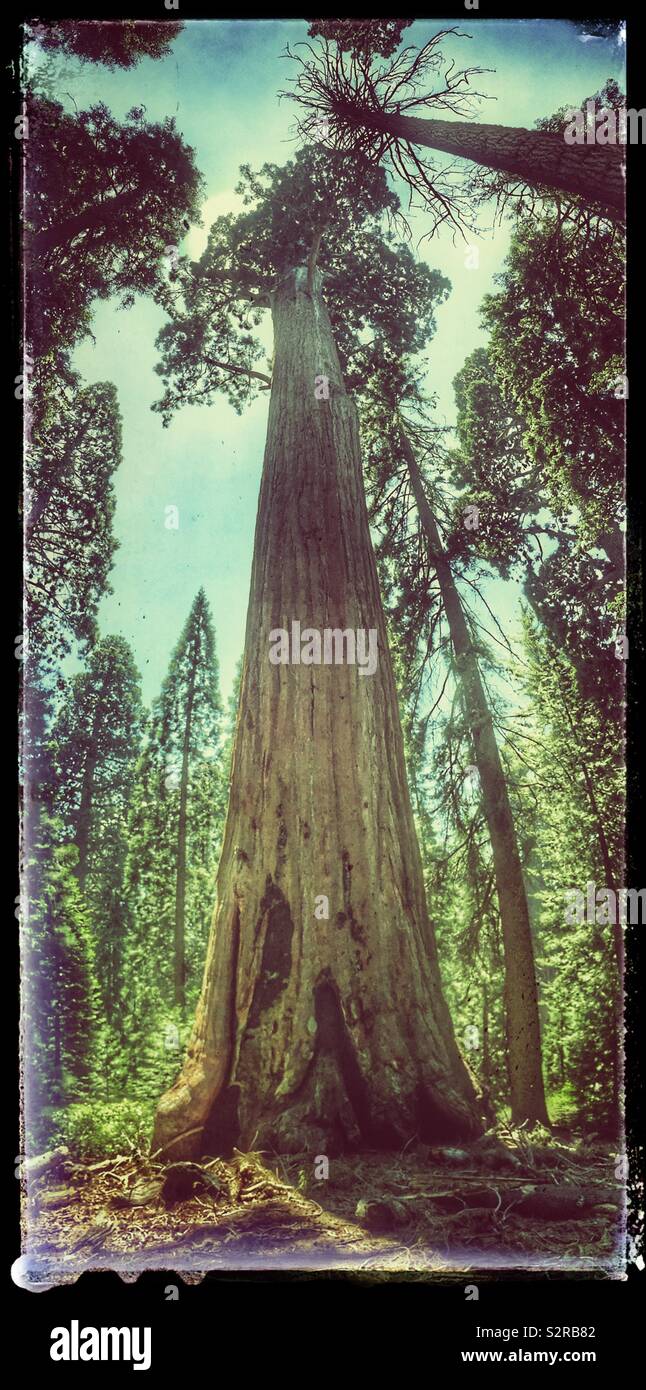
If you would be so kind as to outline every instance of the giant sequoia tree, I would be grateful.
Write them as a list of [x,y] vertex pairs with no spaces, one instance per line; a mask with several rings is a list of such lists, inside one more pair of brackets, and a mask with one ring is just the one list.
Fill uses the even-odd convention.
[[[243,672],[227,822],[217,884],[217,908],[194,1030],[181,1077],[159,1104],[153,1146],[178,1156],[253,1144],[285,1151],[364,1144],[395,1145],[413,1137],[474,1133],[480,1124],[473,1086],[457,1048],[442,991],[407,783],[398,708],[364,497],[356,409],[343,381],[368,370],[374,335],[387,334],[396,351],[415,350],[433,328],[433,308],[447,286],[382,232],[383,213],[397,208],[379,173],[314,153],[255,177],[246,170],[243,188],[250,212],[215,223],[201,264],[184,272],[184,301],[161,336],[169,385],[163,409],[183,398],[206,399],[229,379],[236,402],[248,391],[257,355],[246,314],[249,295],[272,309],[274,352],[266,449],[258,510]],[[291,665],[271,664],[269,635],[298,621],[311,632],[375,633],[379,660],[372,676],[352,664],[313,664],[311,643]]]

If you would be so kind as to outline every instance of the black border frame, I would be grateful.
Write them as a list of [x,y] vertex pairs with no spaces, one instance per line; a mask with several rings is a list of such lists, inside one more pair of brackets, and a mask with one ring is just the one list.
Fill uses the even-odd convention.
[[[461,1366],[460,1352],[476,1346],[474,1325],[520,1326],[545,1324],[598,1325],[598,1367],[629,1369],[632,1342],[640,1333],[636,1300],[646,1272],[630,1264],[625,1282],[595,1275],[543,1274],[443,1276],[439,1281],[422,1276],[263,1272],[215,1272],[193,1287],[171,1272],[147,1272],[128,1285],[115,1273],[85,1274],[75,1283],[36,1295],[12,1284],[8,1269],[19,1254],[19,1185],[14,1178],[14,1156],[19,1150],[16,1089],[11,1086],[9,1104],[13,1117],[11,1153],[5,1148],[4,1207],[12,1210],[4,1266],[5,1292],[24,1374],[42,1370],[55,1376],[58,1364],[49,1360],[50,1328],[73,1317],[104,1325],[119,1322],[153,1326],[153,1375],[163,1365],[164,1378],[205,1365],[213,1378],[221,1373],[223,1356],[228,1349],[248,1372],[252,1338],[262,1359],[274,1361],[273,1374],[308,1374],[313,1350],[321,1374],[339,1375],[338,1348],[320,1292],[345,1286],[361,1370],[365,1373],[371,1348],[383,1356],[386,1340],[392,1343],[400,1375],[415,1344],[423,1357],[422,1372]],[[627,883],[643,882],[646,805],[642,701],[646,671],[646,625],[644,617],[644,513],[640,373],[643,377],[644,232],[639,196],[643,175],[643,146],[628,146],[628,443],[627,447],[628,547],[627,778]],[[5,16],[3,28],[7,41],[5,125],[11,203],[3,268],[11,327],[10,360],[6,370],[13,458],[21,458],[23,411],[14,397],[14,377],[21,371],[20,148],[14,137],[14,119],[20,111],[19,63],[20,27],[25,19],[133,19],[177,20],[301,18],[297,9],[218,11],[218,5],[181,0],[179,11],[166,11],[162,0],[52,4],[21,2]],[[643,1012],[645,967],[644,926],[626,928],[626,1120],[630,1167],[629,1190],[633,1209],[643,1204],[644,1178],[645,1057]],[[640,87],[646,25],[642,14],[612,1],[595,5],[572,1],[528,4],[480,0],[480,10],[468,11],[460,0],[425,5],[417,18],[468,19],[473,25],[495,19],[627,19],[628,105],[641,108],[646,102]],[[4,969],[9,1037],[4,1049],[14,1075],[19,1077],[17,980],[19,973],[18,933],[12,933],[18,857],[13,840],[11,866],[4,876],[4,915],[10,919],[5,938],[11,938]],[[13,728],[19,692],[13,638],[22,627],[20,526],[12,523],[12,549],[16,562],[9,588],[5,587],[5,622],[10,614],[12,630],[5,640]],[[294,1363],[294,1347],[285,1337],[293,1323],[295,1294],[300,1308],[306,1294],[309,1343],[305,1365]],[[365,1326],[363,1297],[370,1290],[372,1313],[395,1293],[396,1309],[407,1321]],[[225,1290],[251,1334],[231,1348],[229,1324],[220,1321]],[[59,1363],[64,1375],[120,1374],[119,1365]],[[464,1286],[476,1280],[480,1293],[478,1302],[465,1303]],[[180,1298],[165,1312],[167,1285],[177,1284]],[[277,1317],[270,1289],[278,1285],[284,1300],[290,1294]],[[13,786],[15,755],[4,786]]]

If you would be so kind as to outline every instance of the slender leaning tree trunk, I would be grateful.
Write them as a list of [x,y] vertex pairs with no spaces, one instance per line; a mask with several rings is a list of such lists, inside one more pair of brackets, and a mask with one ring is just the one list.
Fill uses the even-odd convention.
[[[232,1146],[330,1153],[353,1144],[395,1146],[413,1137],[478,1134],[481,1123],[475,1091],[457,1047],[442,989],[407,784],[397,701],[364,498],[356,410],[344,387],[318,273],[301,266],[283,279],[271,294],[275,339],[274,373],[256,531],[244,663],[227,821],[217,884],[217,904],[193,1035],[181,1077],[159,1103],[153,1147],[175,1157],[230,1152]],[[271,665],[269,634],[299,619],[304,627],[378,630],[378,664],[374,675],[360,675],[357,665]],[[315,379],[328,380],[329,399],[316,399]]]
[[562,134],[474,122],[433,120],[370,111],[337,103],[336,107],[349,123],[384,132],[410,144],[420,145],[466,159],[502,172],[534,187],[546,187],[599,204],[617,221],[625,217],[625,181],[622,172],[622,145],[567,144]]
[[451,636],[459,678],[464,693],[492,849],[503,939],[505,979],[504,989],[512,1116],[514,1123],[548,1123],[541,1063],[541,1040],[534,955],[528,904],[508,791],[487,700],[463,607],[428,499],[414,452],[403,429],[400,438],[420,519],[427,537]]

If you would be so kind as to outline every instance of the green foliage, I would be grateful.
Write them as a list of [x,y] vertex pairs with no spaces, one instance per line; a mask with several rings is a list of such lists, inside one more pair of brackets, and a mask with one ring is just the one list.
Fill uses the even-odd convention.
[[23,930],[22,1029],[27,1046],[25,1084],[29,1130],[45,1106],[66,1104],[90,1094],[99,1019],[99,1000],[96,982],[96,960],[89,912],[80,890],[76,874],[78,855],[75,847],[59,844],[61,825],[45,814],[38,825],[38,836],[27,846],[24,881],[26,918]]
[[101,63],[111,69],[132,67],[145,57],[159,59],[166,56],[173,41],[184,27],[180,23],[127,20],[110,21],[58,20],[54,25],[47,25],[40,21],[28,21],[26,25],[27,38],[38,43],[45,52],[59,53],[79,58],[81,62]]
[[[567,651],[576,668],[582,693],[594,700],[609,718],[619,718],[617,705],[621,692],[612,637],[620,619],[621,571],[622,565],[620,515],[604,514],[598,532],[591,538],[590,527],[572,507],[555,510],[554,496],[541,462],[527,452],[528,424],[505,396],[491,356],[480,348],[469,358],[455,380],[458,447],[448,455],[452,479],[460,494],[454,504],[454,531],[461,554],[477,553],[506,578],[524,579],[525,596],[556,644]],[[461,522],[465,504],[478,506],[478,529],[468,534]],[[569,454],[563,461],[564,474],[572,462]],[[534,409],[531,399],[524,407]]]
[[71,679],[53,726],[50,743],[54,770],[56,807],[66,836],[75,844],[78,859],[77,874],[92,921],[97,972],[105,1010],[109,1019],[122,983],[122,964],[127,913],[122,889],[126,848],[125,822],[131,794],[142,725],[140,681],[129,646],[121,636],[106,637],[92,650],[86,669]]
[[313,148],[300,153],[283,168],[266,164],[257,174],[244,165],[237,190],[249,212],[219,217],[210,230],[208,245],[199,263],[180,263],[174,280],[159,298],[171,317],[157,338],[163,356],[157,369],[166,384],[165,394],[155,406],[167,424],[180,403],[209,404],[217,391],[223,391],[238,411],[252,397],[262,351],[254,332],[275,282],[298,266],[305,266],[316,245],[327,305],[348,390],[356,390],[370,375],[381,340],[390,343],[394,354],[420,351],[434,330],[436,306],[448,295],[449,282],[416,259],[394,234],[400,206],[381,169]]
[[616,1124],[615,1068],[621,1047],[614,1022],[619,988],[616,934],[611,927],[587,921],[577,926],[565,922],[566,889],[584,890],[588,881],[611,887],[621,882],[623,846],[624,800],[623,777],[616,731],[602,722],[594,704],[582,698],[572,666],[539,625],[525,616],[525,642],[528,660],[523,679],[533,709],[531,735],[536,741],[533,758],[540,879],[539,888],[545,1005],[549,1022],[545,1031],[548,1078],[554,1086],[571,1085],[578,1098],[580,1117],[609,1128]]
[[52,1120],[58,1127],[63,1142],[70,1150],[71,1155],[79,1161],[86,1162],[119,1156],[125,1154],[145,1152],[148,1147],[153,1116],[150,1108],[131,1100],[122,1100],[111,1104],[92,1102],[71,1105],[59,1113],[54,1112]]
[[412,19],[346,20],[309,20],[308,36],[319,37],[329,42],[335,42],[342,51],[347,51],[366,57],[372,54],[387,57],[393,54],[400,43],[403,30],[413,23]]
[[77,374],[67,370],[52,376],[38,366],[34,380],[35,394],[31,408],[32,431],[26,452],[25,485],[29,501],[26,520],[26,593],[29,606],[29,638],[32,649],[50,657],[68,651],[73,639],[86,643],[96,636],[96,616],[100,598],[109,591],[108,578],[116,546],[112,531],[114,508],[113,476],[121,461],[121,419],[114,386],[109,382],[83,386]]
[[[592,97],[586,98],[580,105],[578,109],[586,115],[588,102],[593,102],[597,111],[606,110],[618,112],[626,108],[626,99],[615,79],[608,79],[603,88]],[[537,129],[556,132],[560,134],[571,121],[572,117],[572,110],[578,108],[569,106],[564,106],[551,116],[539,119],[536,123]],[[611,26],[602,21],[597,25],[592,21],[588,21],[585,32],[600,35],[604,28],[616,30],[617,26],[615,21]]]
[[71,678],[52,731],[52,747],[57,779],[57,808],[80,852],[89,861],[81,867],[91,873],[93,858],[101,856],[101,846],[109,821],[121,818],[129,799],[135,758],[138,750],[142,719],[140,680],[129,645],[121,636],[103,637],[92,650],[86,668]]
[[185,1013],[174,1008],[174,938],[180,888],[182,893],[185,946],[183,969],[188,1009],[194,1008],[200,984],[214,900],[215,876],[224,821],[226,784],[222,771],[221,734],[221,705],[214,633],[208,602],[200,589],[170,661],[169,670],[154,708],[138,763],[128,822],[128,853],[125,871],[129,924],[120,1011],[128,1073],[138,1093],[154,1094],[162,1074],[170,1081],[185,1041]]
[[622,240],[618,230],[603,223],[584,228],[549,208],[540,219],[519,218],[504,272],[498,278],[499,292],[485,297],[482,316],[491,333],[489,352],[504,400],[525,422],[522,445],[535,467],[555,516],[565,520],[574,507],[580,516],[580,541],[599,545],[623,515],[623,401],[615,392],[615,383],[623,368],[624,306],[624,265]]
[[201,185],[192,150],[184,144],[171,117],[160,123],[147,123],[135,109],[119,124],[103,103],[71,115],[58,103],[28,93],[26,105],[29,122],[30,160],[25,202],[26,246],[32,269],[26,284],[26,337],[33,356],[59,362],[72,345],[90,331],[93,301],[115,295],[126,308],[138,293],[150,293],[163,281],[166,271],[165,250],[179,244],[191,221],[199,220],[198,208]]
[[537,554],[540,535],[545,530],[535,521],[544,504],[534,466],[523,445],[524,421],[503,398],[486,349],[478,348],[471,355],[455,378],[456,428],[459,447],[449,454],[452,478],[461,495],[455,506],[455,529],[467,539],[462,522],[462,509],[467,502],[479,508],[478,528],[473,539],[480,554],[496,567],[503,577],[522,576]]
[[581,1117],[580,1108],[575,1088],[572,1083],[566,1083],[558,1089],[549,1092],[549,1111],[554,1127],[575,1128]]

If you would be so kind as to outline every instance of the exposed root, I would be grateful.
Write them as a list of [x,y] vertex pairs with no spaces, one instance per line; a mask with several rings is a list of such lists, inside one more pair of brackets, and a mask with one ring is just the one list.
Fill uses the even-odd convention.
[[428,1276],[459,1271],[558,1270],[621,1275],[622,1191],[614,1178],[612,1154],[601,1147],[581,1153],[572,1148],[558,1168],[496,1164],[495,1151],[483,1143],[464,1150],[429,1150],[421,1145],[397,1155],[372,1154],[331,1159],[327,1178],[316,1169],[311,1155],[234,1154],[230,1162],[164,1164],[111,1159],[109,1167],[67,1164],[64,1189],[60,1185],[60,1164],[53,1174],[45,1167],[29,1182],[27,1254],[50,1271],[52,1282],[82,1268],[111,1269],[132,1274],[148,1267],[192,1272],[231,1268],[351,1269],[419,1272]]

